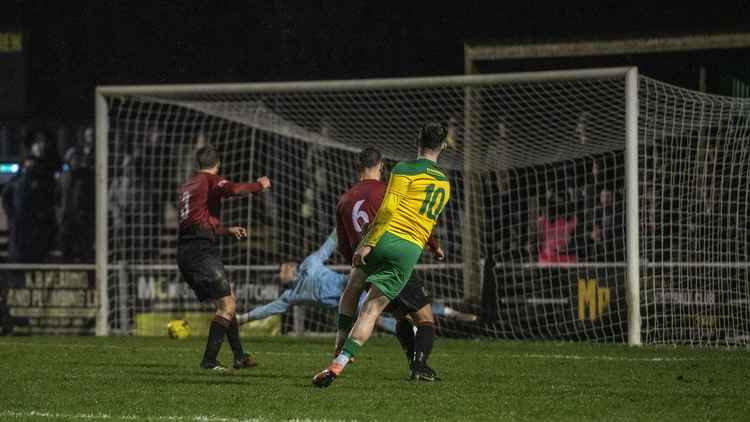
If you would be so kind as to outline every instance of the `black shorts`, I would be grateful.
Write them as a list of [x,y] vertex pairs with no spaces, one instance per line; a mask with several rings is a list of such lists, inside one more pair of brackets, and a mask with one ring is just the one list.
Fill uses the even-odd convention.
[[187,282],[201,302],[210,299],[219,299],[231,295],[231,287],[226,275],[218,246],[210,240],[198,238],[187,240],[182,239],[178,242],[177,253],[177,264],[183,279]]
[[390,313],[397,317],[402,317],[408,314],[415,312],[423,307],[432,303],[432,299],[425,289],[421,280],[412,273],[412,276],[396,298],[386,307],[385,311]]

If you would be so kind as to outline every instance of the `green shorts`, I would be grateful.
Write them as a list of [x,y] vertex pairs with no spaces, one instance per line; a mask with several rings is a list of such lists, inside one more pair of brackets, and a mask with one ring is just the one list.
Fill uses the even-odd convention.
[[377,286],[382,293],[391,300],[395,299],[411,277],[412,270],[418,261],[422,253],[422,249],[417,244],[403,239],[390,233],[386,232],[380,239],[369,255],[365,259],[366,264],[360,268],[368,275],[367,282]]

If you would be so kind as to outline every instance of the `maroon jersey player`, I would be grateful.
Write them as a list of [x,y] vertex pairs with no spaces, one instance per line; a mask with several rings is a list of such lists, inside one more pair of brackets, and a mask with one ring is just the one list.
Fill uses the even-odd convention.
[[[344,257],[347,263],[351,263],[353,254],[362,236],[363,231],[374,218],[382,202],[387,186],[379,179],[382,171],[382,160],[378,166],[363,170],[373,172],[363,177],[339,198],[336,208],[337,238],[338,250]],[[370,177],[377,177],[376,180]]]
[[248,236],[244,227],[224,227],[220,220],[222,198],[259,192],[270,187],[270,180],[263,176],[253,183],[233,183],[218,175],[219,169],[219,156],[214,146],[208,145],[196,150],[196,160],[199,170],[180,186],[178,195],[179,229],[177,248],[177,259],[178,267],[183,278],[191,287],[200,301],[211,300],[216,304],[216,314],[210,325],[207,342],[201,365],[204,369],[221,370],[227,369],[218,363],[217,356],[226,334],[234,355],[234,367],[238,369],[257,365],[254,358],[243,350],[239,337],[239,327],[235,315],[236,301],[229,282],[226,277],[218,245],[218,238],[222,236],[231,236],[239,240]]

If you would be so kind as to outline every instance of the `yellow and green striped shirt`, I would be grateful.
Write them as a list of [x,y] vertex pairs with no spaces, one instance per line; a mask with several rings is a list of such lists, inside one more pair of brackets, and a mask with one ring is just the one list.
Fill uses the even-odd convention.
[[426,159],[418,159],[412,161],[400,162],[392,169],[389,182],[385,196],[373,222],[372,226],[363,240],[363,244],[375,246],[386,231],[423,248],[427,241],[439,216],[450,199],[450,184],[443,170],[438,167],[433,161]]

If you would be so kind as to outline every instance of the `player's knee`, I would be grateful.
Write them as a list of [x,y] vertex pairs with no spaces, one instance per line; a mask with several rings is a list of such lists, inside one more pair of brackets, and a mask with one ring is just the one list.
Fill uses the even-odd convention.
[[222,298],[217,301],[217,312],[227,319],[231,319],[235,316],[236,308],[236,302],[233,296],[227,296]]
[[419,321],[415,322],[415,326],[418,327],[428,327],[430,326],[435,327],[436,325],[434,321],[430,320],[425,320],[423,321]]
[[379,312],[376,312],[375,307],[371,306],[363,306],[363,307],[360,311],[357,317],[358,319],[362,319],[373,320],[379,316]]
[[374,320],[380,315],[385,308],[389,302],[387,298],[383,297],[379,297],[374,299],[368,299],[363,306],[358,318],[365,318]]
[[368,322],[372,322],[376,321],[379,316],[379,313],[375,311],[375,307],[364,305],[359,311],[357,315],[357,320],[360,320]]
[[431,306],[425,306],[415,312],[411,315],[414,320],[416,325],[435,325],[435,319],[430,307]]

